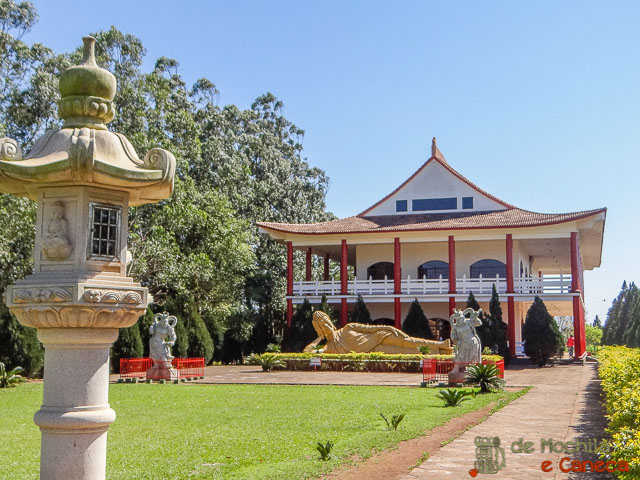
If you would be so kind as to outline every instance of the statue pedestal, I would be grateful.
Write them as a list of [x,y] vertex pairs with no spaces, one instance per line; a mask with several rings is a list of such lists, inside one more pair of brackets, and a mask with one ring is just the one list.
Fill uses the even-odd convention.
[[116,417],[108,402],[109,362],[109,350],[118,335],[118,328],[40,328],[38,332],[38,339],[43,343],[45,351],[43,404],[34,417],[34,422],[41,428],[41,442],[40,479],[45,480],[101,480],[105,478],[107,430]]
[[463,384],[465,379],[465,372],[464,370],[460,371],[456,371],[455,369],[449,373],[448,376],[449,385]]
[[147,379],[156,380],[160,380],[162,379],[172,381],[179,379],[179,375],[177,369],[173,368],[170,362],[160,361],[151,359],[153,363],[151,368],[147,372]]

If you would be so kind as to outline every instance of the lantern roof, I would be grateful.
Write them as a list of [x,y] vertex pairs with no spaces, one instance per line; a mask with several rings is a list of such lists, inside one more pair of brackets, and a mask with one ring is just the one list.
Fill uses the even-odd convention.
[[164,149],[152,148],[141,160],[134,148],[124,135],[109,131],[106,126],[114,117],[115,112],[113,104],[117,85],[114,75],[97,65],[94,52],[95,42],[94,37],[84,37],[84,55],[80,64],[66,69],[61,75],[59,85],[61,97],[58,106],[59,117],[64,120],[62,127],[45,133],[26,156],[22,155],[21,147],[14,139],[0,138],[0,191],[35,199],[39,188],[53,186],[87,185],[129,192],[130,204],[137,205],[159,201],[172,195],[176,162],[174,156]]

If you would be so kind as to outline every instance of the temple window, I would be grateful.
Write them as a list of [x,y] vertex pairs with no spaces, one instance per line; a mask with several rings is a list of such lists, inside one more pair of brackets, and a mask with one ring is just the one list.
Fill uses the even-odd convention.
[[495,278],[497,274],[501,278],[506,278],[506,265],[502,262],[492,259],[483,259],[472,264],[470,268],[470,274],[471,278],[479,278],[481,274],[483,278]]
[[374,264],[373,264],[367,268],[367,279],[380,280],[384,280],[386,276],[386,278],[390,280],[394,279],[394,264],[391,262],[379,262]]
[[433,260],[424,263],[418,267],[418,278],[421,279],[425,277],[428,279],[439,279],[441,275],[443,279],[449,279],[449,264],[443,261]]

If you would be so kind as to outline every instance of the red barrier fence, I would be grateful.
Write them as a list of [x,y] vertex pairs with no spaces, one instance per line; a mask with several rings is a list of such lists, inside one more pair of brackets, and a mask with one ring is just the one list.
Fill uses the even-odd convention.
[[[149,358],[122,358],[120,361],[120,378],[124,379],[130,378],[147,379],[147,370],[152,367],[152,360]],[[171,365],[178,370],[179,378],[194,379],[204,377],[204,368],[205,366],[204,357],[198,358],[174,358]]]
[[187,379],[204,377],[204,370],[205,364],[203,356],[198,358],[174,358],[172,362],[173,367],[177,369],[179,373],[179,378],[187,378]]
[[120,358],[120,378],[146,378],[146,371],[151,368],[152,362],[150,358]]
[[[460,372],[464,372],[471,363],[467,362],[455,362],[451,360],[425,359],[422,361],[423,365],[423,383],[449,383],[449,373],[453,371]],[[492,361],[484,360],[482,364],[495,364],[498,370],[500,378],[504,378],[504,360]]]

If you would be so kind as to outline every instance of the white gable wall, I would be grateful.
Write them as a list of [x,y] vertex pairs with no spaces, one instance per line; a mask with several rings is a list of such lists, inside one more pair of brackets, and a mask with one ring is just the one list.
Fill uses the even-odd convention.
[[[366,213],[367,216],[382,215],[440,213],[450,213],[456,211],[464,212],[498,210],[506,210],[504,206],[479,192],[453,174],[438,161],[432,160],[413,178],[397,192],[370,211]],[[438,210],[412,211],[412,200],[419,199],[452,198],[457,197],[457,210]],[[408,208],[406,212],[396,212],[396,200],[407,200]],[[462,197],[473,197],[473,209],[462,209]]]

